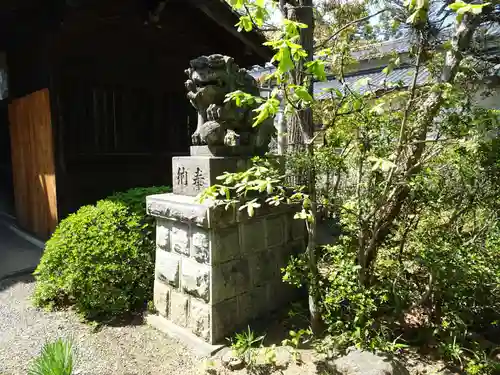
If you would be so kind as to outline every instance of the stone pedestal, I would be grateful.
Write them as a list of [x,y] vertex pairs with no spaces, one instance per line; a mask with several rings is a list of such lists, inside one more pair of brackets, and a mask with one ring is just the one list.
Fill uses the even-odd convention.
[[249,159],[245,159],[234,157],[225,157],[203,156],[172,157],[173,187],[173,193],[181,195],[196,196],[205,189],[215,184],[220,183],[216,178],[226,172],[234,172],[246,170],[249,165]]
[[[296,289],[282,282],[280,269],[285,266],[291,254],[304,251],[304,223],[294,219],[295,207],[263,207],[257,210],[254,217],[249,218],[246,212],[231,208],[226,210],[224,206],[215,206],[210,202],[199,204],[195,196],[205,187],[215,183],[214,178],[224,172],[218,169],[227,167],[228,172],[247,167],[245,159],[205,157],[188,157],[173,159],[174,193],[147,197],[147,212],[156,218],[157,240],[154,301],[157,310],[162,317],[179,326],[183,327],[212,345],[220,342],[253,319],[284,306],[294,297]],[[203,186],[192,185],[198,171],[203,178]],[[183,180],[175,180],[180,170]]]

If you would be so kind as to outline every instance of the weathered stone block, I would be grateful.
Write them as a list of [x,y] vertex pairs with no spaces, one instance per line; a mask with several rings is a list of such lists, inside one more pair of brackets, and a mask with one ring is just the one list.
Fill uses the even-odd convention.
[[263,285],[277,278],[277,263],[274,254],[271,252],[266,250],[251,255],[248,259],[252,283],[255,286],[259,285]]
[[267,289],[265,285],[261,287],[257,287],[252,290],[237,297],[238,307],[238,324],[243,325],[247,324],[251,320],[255,319],[264,313],[268,309],[267,302]]
[[170,288],[162,282],[155,280],[154,285],[154,298],[153,300],[155,308],[161,316],[168,317],[169,309],[170,292]]
[[211,306],[208,305],[200,301],[197,301],[192,299],[190,305],[190,312],[188,320],[188,327],[193,333],[207,341],[211,340]]
[[297,240],[305,237],[306,233],[306,229],[304,220],[296,219],[293,218],[293,215],[291,218],[291,232],[292,236],[291,237],[293,240]]
[[160,219],[157,221],[156,230],[156,240],[157,248],[159,248],[166,251],[170,251],[170,240],[171,222],[167,220]]
[[242,325],[243,324],[264,314],[268,309],[267,290],[267,286],[260,286],[254,288],[247,293],[242,295],[238,296],[238,319]]
[[238,258],[240,255],[240,245],[239,230],[238,226],[234,226],[229,228],[220,230],[214,231],[212,237],[212,242],[211,246],[212,250],[212,264],[218,264],[223,263]]
[[179,280],[180,256],[168,252],[157,248],[156,255],[156,260],[155,264],[156,278],[164,283],[177,287],[179,286]]
[[243,324],[255,318],[255,313],[252,304],[250,292],[247,292],[236,297],[237,299],[237,306],[238,324]]
[[172,194],[148,197],[148,213],[158,218],[155,294],[155,303],[161,314],[177,325],[185,327],[204,340],[214,343],[235,332],[251,320],[284,306],[292,299],[294,288],[282,283],[280,269],[286,266],[290,254],[297,254],[304,251],[304,222],[293,219],[291,207],[268,207],[256,213],[256,217],[241,218],[235,206],[226,211],[224,206],[213,206],[213,202],[198,203],[194,197]]
[[235,298],[230,299],[212,306],[212,322],[213,326],[212,328],[213,334],[212,339],[212,343],[218,342],[222,340],[229,334],[234,333],[234,329],[238,326],[238,312],[237,299]]
[[292,252],[292,248],[288,246],[291,244],[286,244],[288,245],[281,246],[277,246],[269,249],[269,250],[274,256],[274,258],[276,262],[277,267],[277,271],[281,276],[281,269],[287,266],[288,263],[290,259]]
[[190,252],[189,241],[189,226],[184,224],[175,223],[172,228],[171,233],[171,246],[174,251],[180,254],[184,255],[189,256]]
[[285,248],[285,252],[289,253],[288,254],[296,256],[303,253],[305,251],[306,247],[305,241],[302,237],[302,239],[296,240],[292,242],[286,244],[284,248]]
[[187,327],[187,319],[189,311],[188,308],[189,301],[189,297],[179,292],[171,291],[170,296],[170,304],[169,319],[174,323],[178,325],[183,327]]
[[285,216],[285,242],[289,242],[305,237],[305,225],[304,220],[294,219],[294,214],[290,214]]
[[273,216],[275,217],[270,217],[266,219],[267,248],[271,247],[280,245],[284,243],[285,239],[285,216]]
[[235,225],[237,221],[236,216],[237,208],[231,205],[226,209],[225,205],[215,205],[213,201],[207,200],[201,203],[194,197],[169,193],[167,194],[155,195],[147,197],[147,213],[150,215],[160,219],[168,219],[173,223],[180,223],[193,224],[205,228],[224,228],[230,226]]
[[252,307],[254,310],[255,316],[261,316],[270,311],[268,304],[267,298],[265,298],[267,290],[265,286],[261,286],[253,289],[250,293]]
[[208,212],[208,224],[210,228],[224,228],[236,225],[237,219],[237,209],[235,206],[231,205],[227,207],[223,204],[211,206]]
[[208,213],[211,208],[212,202],[206,202],[202,204],[197,201],[195,197],[186,196],[169,193],[167,194],[148,196],[146,202],[146,208],[148,214],[157,218],[167,218],[173,222],[188,223],[192,223],[200,226],[207,227],[208,225]]
[[253,222],[257,219],[261,219],[266,216],[270,215],[274,207],[272,207],[267,204],[263,204],[259,207],[257,209],[256,207],[252,216],[249,216],[247,209],[239,210],[239,206],[238,208],[237,215],[237,219],[238,223],[246,223]]
[[240,228],[242,229],[242,251],[245,253],[249,253],[265,249],[265,244],[266,240],[265,235],[265,224],[264,220],[256,220],[248,223],[241,224]]
[[401,362],[393,359],[392,360],[383,355],[379,355],[366,351],[356,349],[351,351],[345,356],[339,358],[332,361],[327,361],[326,366],[330,373],[334,374],[349,375],[408,375],[409,371],[405,368]]
[[300,293],[300,289],[294,286],[289,284],[282,281],[274,281],[276,282],[269,283],[265,286],[266,290],[264,293],[266,296],[267,311],[271,311],[287,306],[291,302],[297,299]]
[[192,156],[231,157],[235,156],[240,157],[245,156],[249,158],[255,156],[255,149],[253,146],[245,145],[241,145],[237,147],[225,146],[214,146],[203,145],[199,146],[190,146],[190,155]]
[[206,302],[210,302],[210,267],[208,266],[199,264],[190,260],[184,259],[182,263],[182,269],[181,284],[184,292],[198,298],[202,299]]
[[212,303],[215,304],[248,291],[250,287],[250,281],[249,264],[247,259],[239,259],[214,266],[212,269]]
[[173,188],[173,192],[180,195],[195,196],[199,195],[203,190],[212,185],[217,183],[217,177],[221,175],[225,172],[235,172],[247,169],[248,163],[248,159],[244,159],[236,157],[222,157],[200,156],[192,156],[188,157],[176,157],[172,158]]
[[192,244],[191,255],[194,259],[200,263],[209,264],[210,262],[209,236],[207,231],[200,228],[192,228]]

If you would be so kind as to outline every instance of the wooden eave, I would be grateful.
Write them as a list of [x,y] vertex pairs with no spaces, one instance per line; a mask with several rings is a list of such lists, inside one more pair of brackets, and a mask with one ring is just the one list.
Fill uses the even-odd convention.
[[247,32],[239,32],[234,25],[239,22],[239,17],[224,0],[187,0],[191,5],[197,8],[214,21],[224,28],[226,31],[240,40],[246,45],[256,54],[264,60],[269,61],[273,55],[272,50],[262,44],[266,41],[266,40],[263,34],[257,31]]

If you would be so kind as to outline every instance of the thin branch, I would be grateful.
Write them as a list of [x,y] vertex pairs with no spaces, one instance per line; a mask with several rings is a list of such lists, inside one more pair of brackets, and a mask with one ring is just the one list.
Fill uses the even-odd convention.
[[410,311],[422,305],[427,301],[431,294],[432,290],[432,286],[434,282],[434,277],[432,271],[430,271],[429,274],[429,278],[426,290],[422,296],[419,301],[415,302],[409,309],[408,311]]
[[368,20],[388,10],[389,9],[385,8],[375,13],[358,19],[350,22],[345,25],[338,30],[319,45],[314,49],[321,49],[325,48],[326,45],[335,38],[342,32],[348,28],[358,23],[360,23]]
[[259,26],[258,25],[255,21],[247,5],[245,3],[244,7],[247,14],[254,27],[260,31],[265,32],[277,31],[280,29],[276,27],[270,28],[263,28]]
[[403,265],[403,261],[402,261],[404,249],[406,244],[408,235],[410,231],[413,227],[417,227],[418,224],[420,220],[420,214],[415,214],[410,221],[409,225],[405,228],[402,238],[400,242],[398,258],[398,262]]
[[[421,64],[422,63],[423,49],[422,43],[420,43],[418,53],[416,64],[415,71],[411,85],[410,92],[410,97],[404,113],[403,119],[401,124],[396,152],[396,156],[395,160],[399,160],[403,149],[403,144],[406,138],[405,133],[407,125],[409,118],[410,111],[415,97],[417,86],[417,82]],[[396,168],[392,168],[387,179],[382,198],[387,194],[387,191],[392,180],[393,175]]]
[[416,145],[422,143],[456,143],[460,141],[460,139],[452,139],[446,138],[442,139],[434,138],[436,139],[431,139],[419,140],[413,141],[405,144],[405,146],[414,145]]

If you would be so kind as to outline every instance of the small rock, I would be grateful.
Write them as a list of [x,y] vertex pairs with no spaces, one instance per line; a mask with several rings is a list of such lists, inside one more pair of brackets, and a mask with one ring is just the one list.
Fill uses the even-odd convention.
[[401,364],[395,360],[392,360],[386,357],[374,354],[369,352],[356,349],[351,351],[345,356],[332,361],[327,362],[327,367],[331,374],[354,375],[408,375],[409,373],[407,369]]
[[233,371],[239,370],[243,368],[244,368],[245,363],[241,359],[234,356],[231,350],[229,350],[222,356],[221,361],[224,367],[228,368]]

